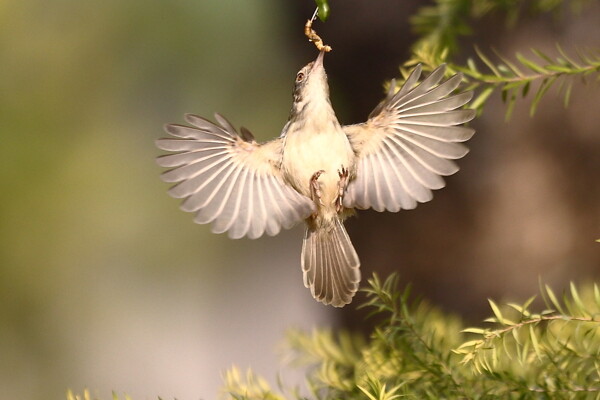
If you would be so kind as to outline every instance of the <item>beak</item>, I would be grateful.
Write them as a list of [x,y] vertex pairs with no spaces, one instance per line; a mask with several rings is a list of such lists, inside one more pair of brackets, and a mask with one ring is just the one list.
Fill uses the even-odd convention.
[[323,62],[325,51],[320,51],[320,52],[315,62],[314,62],[312,70],[318,69],[319,68],[323,68]]

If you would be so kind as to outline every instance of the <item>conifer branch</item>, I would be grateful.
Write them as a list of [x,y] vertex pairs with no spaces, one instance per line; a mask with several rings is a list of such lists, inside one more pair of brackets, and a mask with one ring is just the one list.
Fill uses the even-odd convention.
[[[475,2],[466,0],[436,0],[434,5],[421,7],[411,19],[412,28],[421,37],[412,45],[412,55],[401,70],[405,78],[408,73],[407,69],[421,63],[425,70],[432,70],[441,64],[446,63],[448,67],[445,73],[449,76],[461,71],[468,87],[476,91],[477,96],[470,106],[481,114],[487,101],[494,92],[500,92],[503,101],[506,105],[505,120],[510,119],[518,98],[525,98],[530,92],[534,93],[529,110],[531,116],[535,115],[541,100],[550,88],[557,85],[563,97],[564,107],[568,106],[572,90],[572,78],[577,76],[582,78],[595,73],[600,78],[600,57],[597,50],[580,53],[577,60],[570,56],[557,44],[558,55],[553,59],[535,48],[531,50],[539,60],[516,53],[517,63],[495,52],[500,63],[494,63],[483,52],[476,48],[476,54],[488,71],[481,71],[473,59],[468,59],[465,66],[450,61],[458,47],[459,37],[472,34],[471,21],[493,13],[505,13],[508,25],[514,25],[522,12],[536,13],[559,12],[566,8],[567,3],[562,0],[549,1],[543,0],[526,1],[522,0],[484,0]],[[568,6],[575,12],[580,12],[589,0],[568,1]]]
[[419,39],[412,46],[413,53],[418,53],[424,48],[429,49],[431,55],[439,57],[443,51],[452,56],[458,49],[460,37],[470,35],[474,32],[471,26],[474,20],[481,19],[492,14],[503,14],[508,28],[515,26],[522,14],[540,14],[553,12],[558,13],[567,7],[574,13],[579,13],[590,0],[571,0],[567,2],[563,0],[480,0],[476,1],[466,0],[435,0],[433,5],[422,6],[410,19],[413,32],[419,35]]
[[[405,64],[405,68],[421,63],[425,70],[432,70],[442,63],[447,62],[446,75],[450,76],[458,72],[463,73],[465,82],[468,90],[475,90],[478,94],[469,106],[481,113],[487,101],[494,92],[500,92],[506,107],[505,119],[510,119],[513,110],[518,99],[527,97],[530,93],[534,93],[530,108],[530,115],[534,116],[542,99],[549,89],[557,84],[563,98],[564,107],[568,107],[571,95],[573,82],[572,78],[581,77],[584,81],[590,75],[595,75],[595,81],[600,80],[600,53],[589,51],[585,53],[580,52],[578,60],[570,56],[557,44],[558,57],[552,58],[539,50],[532,49],[533,54],[539,59],[528,57],[516,52],[517,63],[512,61],[496,52],[499,63],[494,62],[480,50],[475,49],[480,62],[486,66],[485,70],[481,69],[473,59],[468,59],[466,65],[460,65],[444,60],[448,53],[446,50],[440,53],[431,52],[426,49],[414,54],[412,58]],[[407,76],[408,72],[404,70],[403,75]]]

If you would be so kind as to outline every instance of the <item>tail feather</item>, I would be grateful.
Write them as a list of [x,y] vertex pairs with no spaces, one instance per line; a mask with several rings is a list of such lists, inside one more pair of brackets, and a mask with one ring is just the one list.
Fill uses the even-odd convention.
[[304,285],[311,290],[311,293],[316,300],[326,304],[330,304],[336,307],[341,307],[350,303],[358,288],[360,280],[360,260],[341,221],[336,217],[334,223],[330,228],[313,229],[307,226],[302,249],[302,264]]

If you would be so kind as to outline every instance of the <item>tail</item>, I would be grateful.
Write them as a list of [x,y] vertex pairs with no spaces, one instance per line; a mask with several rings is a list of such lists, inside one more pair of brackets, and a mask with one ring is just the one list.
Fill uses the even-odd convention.
[[360,262],[357,254],[343,225],[342,221],[336,216],[334,222],[331,226],[315,229],[307,226],[302,248],[302,265],[304,285],[311,290],[312,295],[317,301],[337,307],[341,307],[350,303],[358,288],[360,280]]

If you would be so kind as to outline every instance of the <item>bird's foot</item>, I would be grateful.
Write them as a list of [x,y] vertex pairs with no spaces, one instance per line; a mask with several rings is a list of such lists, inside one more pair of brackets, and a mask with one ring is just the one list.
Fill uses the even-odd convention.
[[312,27],[312,25],[317,15],[318,8],[313,15],[313,17],[306,22],[304,29],[304,33],[310,41],[314,43],[318,50],[328,52],[333,49],[329,46],[324,44],[322,39],[320,37]]
[[318,180],[321,174],[322,174],[326,171],[320,170],[313,174],[310,180],[310,189],[311,197],[317,207],[317,208],[324,205],[321,199],[322,193]]
[[348,183],[349,174],[349,170],[342,165],[340,170],[338,170],[338,174],[340,178],[338,182],[338,194],[335,200],[336,212],[339,213],[343,210],[343,199]]

